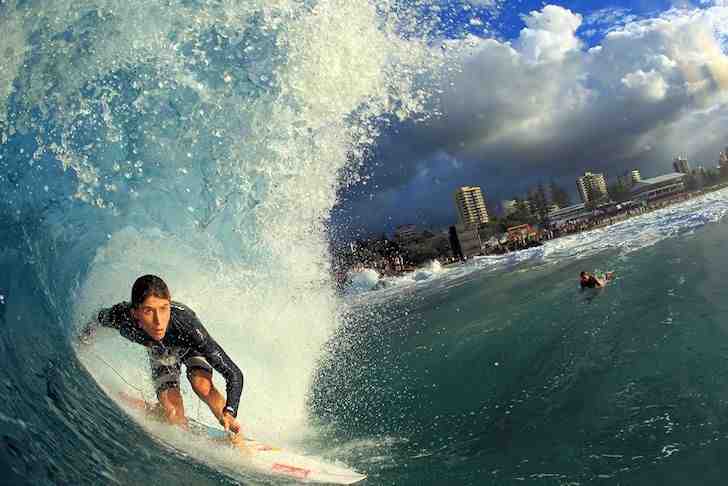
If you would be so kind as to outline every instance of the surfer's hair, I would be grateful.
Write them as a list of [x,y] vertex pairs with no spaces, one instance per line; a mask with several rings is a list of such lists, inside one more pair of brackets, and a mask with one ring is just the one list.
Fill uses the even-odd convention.
[[139,307],[149,296],[154,296],[158,298],[171,300],[171,295],[167,285],[159,276],[149,274],[139,277],[133,284],[131,296],[132,305],[135,307]]
[[581,271],[580,276],[580,277],[584,277],[586,274],[586,272],[585,271]]

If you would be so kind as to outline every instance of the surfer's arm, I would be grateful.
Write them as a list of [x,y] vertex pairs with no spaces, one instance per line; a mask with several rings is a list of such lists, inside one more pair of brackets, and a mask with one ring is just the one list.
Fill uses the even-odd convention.
[[226,382],[226,402],[222,413],[229,413],[236,418],[244,382],[244,377],[242,372],[216,341],[210,336],[201,324],[197,321],[196,330],[195,334],[199,341],[197,346],[199,350],[213,368],[223,376]]

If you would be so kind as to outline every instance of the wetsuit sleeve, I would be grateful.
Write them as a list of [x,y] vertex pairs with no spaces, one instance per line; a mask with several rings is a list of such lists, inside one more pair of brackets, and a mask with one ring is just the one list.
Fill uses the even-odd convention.
[[88,344],[92,341],[96,334],[98,327],[102,326],[116,329],[120,329],[121,323],[120,319],[118,317],[122,304],[118,304],[112,307],[100,310],[96,318],[88,322],[83,328],[79,334],[79,341],[83,344]]
[[211,366],[223,376],[226,382],[226,404],[224,410],[229,412],[236,418],[244,382],[244,377],[242,372],[216,341],[212,338],[194,314],[190,311],[190,318],[194,320],[193,324],[194,328],[194,337],[197,350],[204,356]]

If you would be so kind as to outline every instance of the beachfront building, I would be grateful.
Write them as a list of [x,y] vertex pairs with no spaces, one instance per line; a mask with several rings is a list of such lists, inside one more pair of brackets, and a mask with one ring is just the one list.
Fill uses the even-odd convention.
[[416,226],[411,224],[397,226],[395,230],[394,237],[396,241],[402,244],[406,244],[416,239],[419,235]]
[[556,209],[549,212],[547,216],[548,220],[552,225],[559,226],[569,222],[578,221],[590,217],[593,213],[588,209],[587,209],[585,204],[581,203],[563,208]]
[[677,172],[675,173],[670,173],[648,179],[644,179],[632,188],[632,200],[637,201],[649,201],[685,191],[684,181],[686,174]]
[[466,259],[482,253],[482,244],[478,229],[475,227],[461,223],[450,227],[449,232],[450,243],[453,254],[460,259]]
[[518,242],[524,242],[529,239],[533,239],[537,238],[538,234],[537,230],[532,226],[528,224],[523,224],[507,228],[506,234],[509,241]]
[[675,173],[679,173],[686,174],[690,173],[690,168],[688,160],[686,156],[683,155],[675,157],[673,161],[673,166]]
[[489,222],[489,218],[486,207],[484,198],[480,187],[476,186],[465,186],[459,188],[454,195],[460,223],[469,226],[476,227]]
[[607,188],[605,179],[603,174],[587,172],[582,176],[577,179],[576,183],[581,198],[585,205],[592,205],[607,197]]

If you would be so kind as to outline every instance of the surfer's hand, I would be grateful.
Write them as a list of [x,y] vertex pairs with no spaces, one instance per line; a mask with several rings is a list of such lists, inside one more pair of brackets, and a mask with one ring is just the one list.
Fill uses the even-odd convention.
[[226,432],[232,432],[236,434],[240,433],[240,426],[236,418],[229,413],[225,412],[220,419],[220,423],[224,428]]

